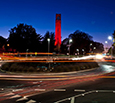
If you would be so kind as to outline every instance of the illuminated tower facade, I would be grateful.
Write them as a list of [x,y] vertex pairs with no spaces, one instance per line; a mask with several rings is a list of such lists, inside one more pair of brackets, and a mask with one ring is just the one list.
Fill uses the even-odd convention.
[[57,50],[59,51],[60,50],[61,42],[61,14],[56,14],[55,28],[55,45]]

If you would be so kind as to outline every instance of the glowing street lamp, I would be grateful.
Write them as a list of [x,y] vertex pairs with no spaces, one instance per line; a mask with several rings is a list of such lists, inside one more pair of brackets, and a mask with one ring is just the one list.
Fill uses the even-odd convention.
[[72,41],[72,39],[69,39],[69,56],[70,54],[70,44]]
[[92,47],[93,46],[91,42],[90,44],[90,52],[93,52]]
[[96,47],[93,48],[96,49]]
[[[48,44],[48,56],[49,58],[50,46],[50,38],[47,38]],[[49,70],[50,68],[50,62],[49,64]]]
[[47,39],[48,43],[48,55],[49,57],[50,45],[50,38]]
[[112,36],[108,36],[108,40],[112,40]]
[[83,54],[84,56],[84,49],[82,49]]
[[79,49],[76,49],[78,54],[79,56]]
[[90,46],[92,46],[92,43],[90,43]]
[[107,53],[108,47],[108,41],[105,41],[105,43],[107,47],[105,49]]
[[105,41],[105,44],[108,44],[108,41]]

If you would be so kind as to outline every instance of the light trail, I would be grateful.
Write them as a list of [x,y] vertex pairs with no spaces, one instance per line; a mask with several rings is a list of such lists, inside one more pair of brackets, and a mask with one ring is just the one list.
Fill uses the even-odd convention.
[[[14,60],[12,59],[11,61],[11,59],[7,61],[0,61],[3,62],[42,62],[47,63],[51,62],[49,63],[58,62],[96,62],[96,60],[46,60],[48,59],[40,60],[23,60],[25,59],[21,60],[17,60],[19,59]],[[98,60],[98,62],[113,62],[114,64],[115,60],[102,60],[104,61]]]
[[24,53],[1,53],[0,55],[3,56],[8,56],[21,55],[38,55],[36,54],[43,55],[49,55],[47,54],[52,55],[53,55],[53,53],[49,53],[41,52],[29,52],[31,53],[27,52],[22,52]]

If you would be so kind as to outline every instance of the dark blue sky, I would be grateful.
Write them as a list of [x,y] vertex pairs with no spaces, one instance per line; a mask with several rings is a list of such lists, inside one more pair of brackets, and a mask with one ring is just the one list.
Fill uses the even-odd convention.
[[0,35],[2,35],[4,37],[8,37],[9,35],[8,29],[9,30],[15,26],[20,23],[25,23],[29,25],[31,25],[36,29],[37,33],[39,33],[43,35],[48,31],[53,32],[55,32],[55,17],[56,13],[61,13],[62,22],[61,27],[62,25],[62,39],[66,38],[69,34],[74,32],[76,30],[80,30],[87,33],[92,36],[93,36],[93,40],[96,41],[104,43],[107,39],[108,35],[110,35],[112,36],[113,31],[114,33],[115,27],[115,1],[113,0],[0,0]]

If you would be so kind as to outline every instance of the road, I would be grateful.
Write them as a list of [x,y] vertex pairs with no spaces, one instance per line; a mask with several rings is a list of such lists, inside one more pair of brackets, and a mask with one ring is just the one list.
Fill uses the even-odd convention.
[[[111,66],[115,64],[112,63],[103,63],[103,64],[100,68],[94,69],[90,71],[77,72],[67,73],[63,73],[57,74],[55,73],[51,75],[52,74],[33,75],[29,75],[21,74],[23,75],[17,74],[2,74],[1,72],[0,89],[0,102],[5,103],[47,103],[52,103],[61,100],[65,98],[69,98],[69,97],[85,93],[92,91],[101,90],[114,91],[115,89],[115,87],[114,76],[112,78],[108,78],[108,76],[103,74],[108,73],[114,71],[115,69],[115,68]],[[109,75],[115,75],[114,73],[110,73]],[[102,74],[105,76],[100,76]],[[14,80],[12,82],[12,79],[16,79]],[[69,101],[70,103],[70,100]]]
[[[95,91],[95,94],[97,90],[98,91],[101,93],[104,93],[101,96],[105,95],[105,93],[109,93],[107,94],[110,95],[110,93],[112,93],[111,95],[114,95],[115,97],[115,94],[113,94],[113,90],[114,92],[115,90],[115,80],[111,78],[112,79],[108,78],[110,79],[106,78],[97,78],[99,79],[88,81],[82,82],[82,83],[70,86],[64,87],[59,89],[55,89],[51,91],[44,93],[33,96],[27,97],[18,97],[17,95],[17,98],[7,99],[9,100],[2,101],[2,103],[16,103],[14,102],[19,103],[29,103],[30,100],[30,103],[53,103],[57,101],[62,100],[62,99],[71,97],[76,95],[83,94],[84,94],[90,91]],[[111,75],[114,76],[115,76],[115,72]],[[69,102],[65,101],[67,102],[62,102],[65,103],[70,103],[70,100]],[[115,101],[115,98],[113,98],[111,99]],[[78,96],[78,99],[80,102],[79,98]],[[98,94],[100,93],[96,93]],[[91,93],[90,95],[92,95]],[[110,101],[109,103],[111,103]],[[95,99],[96,101],[96,98]],[[85,102],[85,99],[84,100]]]
[[67,97],[67,101],[66,102],[68,103],[68,97],[69,99],[69,103],[72,101],[72,103],[73,103],[74,99],[73,98],[71,101],[70,97],[77,95],[77,96],[81,96],[88,93],[92,92],[97,92],[97,90],[101,90],[102,93],[103,89],[105,92],[111,91],[111,94],[115,89],[115,87],[114,76],[108,76],[104,74],[109,73],[111,74],[108,75],[115,75],[110,73],[114,71],[115,71],[115,64],[113,63],[103,62],[98,64],[100,64],[100,67],[89,71],[62,73],[57,73],[39,74],[35,74],[33,75],[29,74],[5,73],[0,72],[0,103],[24,103],[52,103],[57,101],[62,100]]

